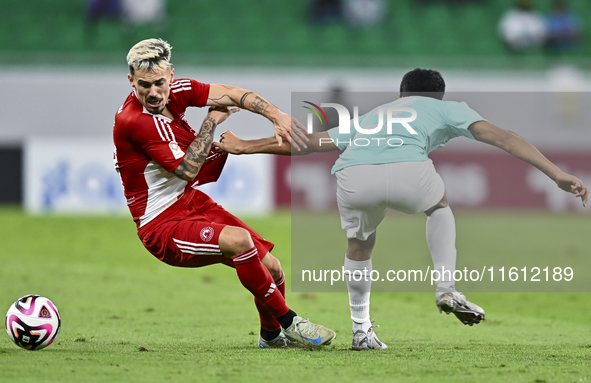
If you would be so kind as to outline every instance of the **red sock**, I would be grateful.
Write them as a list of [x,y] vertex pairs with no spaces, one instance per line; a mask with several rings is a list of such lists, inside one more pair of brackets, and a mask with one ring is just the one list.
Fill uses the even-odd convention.
[[285,298],[285,276],[282,270],[280,279],[276,281],[275,282],[276,285],[283,297]]
[[281,328],[280,324],[271,314],[265,305],[256,298],[255,299],[255,304],[259,314],[261,327],[268,331],[273,331],[277,330]]
[[[259,313],[261,327],[266,330],[270,331],[274,331],[280,329],[281,327],[279,323],[270,313],[265,304],[261,302],[255,297],[255,304]],[[277,288],[281,294],[285,297],[285,277],[283,271],[279,280],[275,281]]]
[[237,274],[241,282],[268,311],[274,318],[276,318],[286,314],[289,310],[284,298],[274,282],[269,272],[264,265],[259,261],[257,248],[254,247],[244,253],[237,255],[233,259]]

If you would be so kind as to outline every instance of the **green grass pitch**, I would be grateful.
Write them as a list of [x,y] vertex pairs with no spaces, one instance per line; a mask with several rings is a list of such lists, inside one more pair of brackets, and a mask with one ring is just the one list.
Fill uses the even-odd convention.
[[[463,326],[455,317],[438,314],[432,293],[376,293],[372,295],[372,317],[379,319],[378,335],[390,348],[382,352],[350,352],[351,333],[347,293],[288,293],[288,304],[301,315],[334,329],[339,335],[332,345],[321,350],[257,350],[258,318],[251,296],[240,284],[232,269],[219,265],[198,269],[173,268],[160,263],[142,248],[129,217],[31,217],[14,208],[0,208],[0,309],[5,310],[20,296],[35,293],[50,297],[60,310],[62,317],[62,330],[56,342],[46,349],[34,352],[18,349],[6,335],[0,336],[0,382],[318,382],[460,382],[575,382],[591,380],[591,294],[584,293],[467,293],[468,298],[487,309],[487,321],[473,327]],[[589,251],[589,218],[574,215],[457,213],[458,234],[489,221],[491,225],[517,225],[523,238],[568,238],[563,245],[569,251]],[[281,261],[290,280],[290,215],[279,213],[271,217],[244,219],[248,224],[278,245],[274,253]],[[407,238],[424,238],[424,215],[392,221],[402,252]],[[517,253],[531,251],[531,241],[515,241],[510,248],[499,238],[499,245]],[[473,243],[491,243],[486,230],[477,230],[470,236]],[[495,245],[477,248],[495,255]],[[340,243],[334,246],[341,252],[345,244]],[[546,246],[538,246],[534,251],[543,252]]]

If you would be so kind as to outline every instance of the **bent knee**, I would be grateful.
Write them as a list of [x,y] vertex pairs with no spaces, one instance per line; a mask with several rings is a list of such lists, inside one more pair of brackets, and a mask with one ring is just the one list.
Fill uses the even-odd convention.
[[267,253],[263,258],[261,261],[263,264],[268,270],[272,277],[274,281],[278,281],[281,277],[282,275],[282,271],[281,264],[279,260],[269,253]]
[[367,260],[371,258],[372,251],[375,244],[376,238],[376,233],[375,231],[364,241],[360,240],[356,238],[352,238],[348,239],[348,247],[346,255],[348,259],[358,261],[363,261]]
[[222,229],[219,239],[220,250],[227,257],[232,257],[236,255],[241,254],[253,248],[254,247],[254,243],[250,234],[246,229],[239,227],[227,226]]

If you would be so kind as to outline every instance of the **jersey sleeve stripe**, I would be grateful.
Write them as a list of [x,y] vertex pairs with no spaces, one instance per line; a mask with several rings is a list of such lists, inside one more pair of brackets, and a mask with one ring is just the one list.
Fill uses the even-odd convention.
[[190,87],[183,87],[181,88],[172,89],[172,92],[175,93],[179,92],[180,91],[185,91],[193,89]]
[[173,84],[169,87],[172,89],[180,88],[183,87],[187,87],[191,88],[192,84],[189,82],[181,82]]
[[176,143],[176,139],[171,127],[169,123],[164,121],[162,121],[164,126],[168,129],[168,133],[169,132],[173,142],[174,140]]
[[167,140],[171,140],[170,135],[169,137],[168,131],[166,127],[165,122],[160,119],[158,119],[160,128],[163,132]]
[[190,89],[192,87],[190,83],[178,83],[180,84],[175,84],[170,86],[170,88],[174,90],[174,89],[185,88],[185,87]]
[[178,81],[177,81],[172,84],[171,83],[171,88],[182,86],[191,86],[191,81],[189,80],[180,80]]
[[160,128],[159,121],[156,116],[153,116],[154,122],[157,130],[160,136],[163,141],[166,141],[168,137],[166,139],[164,136]]
[[154,115],[154,120],[158,131],[163,141],[175,141],[176,143],[176,139],[171,127],[169,123],[166,121],[155,116]]
[[171,139],[166,128],[165,123],[165,122],[160,119],[157,119],[160,128],[164,134],[165,138],[170,141]]

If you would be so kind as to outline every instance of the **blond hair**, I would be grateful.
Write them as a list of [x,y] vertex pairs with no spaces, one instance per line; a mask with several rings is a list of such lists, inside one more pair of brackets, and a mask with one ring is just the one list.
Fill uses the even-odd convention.
[[130,74],[133,75],[136,70],[142,70],[156,72],[165,69],[171,69],[172,65],[170,62],[172,48],[165,40],[152,38],[140,41],[132,47],[128,53],[127,58]]

